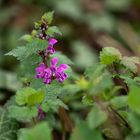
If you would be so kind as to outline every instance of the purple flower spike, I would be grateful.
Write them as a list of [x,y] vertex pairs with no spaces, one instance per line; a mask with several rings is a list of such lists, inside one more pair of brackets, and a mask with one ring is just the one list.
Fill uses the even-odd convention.
[[45,71],[45,67],[46,68],[44,63],[41,63],[36,69],[36,78],[44,78]]

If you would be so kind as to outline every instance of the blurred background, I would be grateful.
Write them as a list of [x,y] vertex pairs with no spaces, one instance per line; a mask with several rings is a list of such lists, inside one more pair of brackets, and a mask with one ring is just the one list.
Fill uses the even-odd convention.
[[16,74],[19,66],[19,62],[15,58],[3,55],[20,44],[19,39],[22,35],[26,34],[31,32],[34,26],[33,23],[39,20],[43,13],[50,11],[55,11],[55,16],[53,24],[57,26],[62,30],[63,36],[59,37],[58,36],[59,42],[56,46],[56,49],[61,51],[74,61],[76,65],[74,66],[77,71],[83,72],[85,68],[98,62],[98,56],[99,52],[103,47],[108,46],[112,46],[119,49],[123,55],[130,56],[140,56],[140,37],[139,39],[140,31],[140,0],[0,0],[0,104],[4,104],[7,99],[18,89],[19,85],[19,81]]

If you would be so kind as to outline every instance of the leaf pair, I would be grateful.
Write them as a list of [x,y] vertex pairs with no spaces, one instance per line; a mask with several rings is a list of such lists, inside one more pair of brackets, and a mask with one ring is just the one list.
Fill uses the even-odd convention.
[[17,90],[16,97],[16,101],[18,105],[25,105],[25,104],[33,106],[31,105],[33,105],[41,103],[44,99],[45,97],[45,95],[43,91],[39,90],[38,91],[32,88],[28,87],[22,89],[18,91]]

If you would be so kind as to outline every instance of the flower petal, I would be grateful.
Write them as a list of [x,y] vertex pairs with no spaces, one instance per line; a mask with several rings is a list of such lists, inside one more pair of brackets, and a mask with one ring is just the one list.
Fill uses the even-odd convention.
[[59,64],[61,65],[57,68],[59,69],[66,70],[69,66],[66,64]]
[[38,67],[45,68],[45,64],[44,63],[40,63]]
[[52,46],[56,44],[58,41],[57,40],[53,38],[49,38],[49,45],[53,45]]
[[45,71],[44,73],[45,68],[45,64],[43,63],[42,63],[35,69],[36,73],[36,78],[44,78],[44,77]]
[[53,54],[55,51],[55,49],[53,48],[54,47],[49,45],[47,49],[46,50],[45,56],[46,55]]
[[56,80],[60,82],[61,83],[65,81],[68,77],[68,75],[66,73],[62,72],[60,73],[56,73]]
[[47,68],[44,70],[45,74],[44,78],[50,78],[52,75],[52,73],[50,68]]
[[46,84],[50,84],[52,80],[50,79],[44,79],[43,83],[44,82]]
[[55,57],[51,59],[51,67],[56,67],[56,66],[58,62],[58,58]]

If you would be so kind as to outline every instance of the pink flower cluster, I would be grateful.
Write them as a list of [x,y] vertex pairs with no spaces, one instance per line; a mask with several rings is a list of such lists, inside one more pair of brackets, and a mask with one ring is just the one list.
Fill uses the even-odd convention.
[[65,81],[64,80],[68,78],[68,76],[65,72],[65,71],[68,67],[68,65],[66,64],[62,64],[58,66],[56,66],[58,62],[58,58],[52,58],[50,63],[50,67],[46,67],[44,63],[41,63],[36,69],[36,78],[40,78],[45,79],[42,81],[46,84],[50,84],[51,83],[53,79],[55,79],[61,83]]

